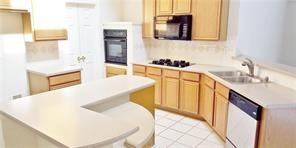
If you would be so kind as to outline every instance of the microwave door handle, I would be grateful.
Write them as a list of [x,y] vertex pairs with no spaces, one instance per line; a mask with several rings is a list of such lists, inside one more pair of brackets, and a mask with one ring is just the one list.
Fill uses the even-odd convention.
[[125,42],[127,40],[123,39],[105,39],[106,41],[110,41],[121,42]]

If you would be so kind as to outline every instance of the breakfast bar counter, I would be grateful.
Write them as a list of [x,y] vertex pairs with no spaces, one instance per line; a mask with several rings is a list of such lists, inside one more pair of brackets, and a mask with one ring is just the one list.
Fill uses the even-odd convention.
[[[53,145],[56,147],[102,147],[114,144],[119,141],[131,141],[136,144],[135,138],[127,138],[138,131],[147,134],[148,138],[152,138],[154,131],[154,122],[153,115],[146,109],[130,100],[130,94],[154,86],[154,81],[148,78],[133,76],[117,76],[111,78],[103,79],[88,83],[26,97],[6,103],[2,103],[0,107],[3,133],[5,147],[27,147],[36,148],[45,143]],[[140,117],[146,123],[141,125],[149,128],[144,131],[139,131],[141,124],[134,124],[140,121],[132,121]],[[125,111],[129,112],[130,118],[123,118],[124,116],[128,117],[128,115],[124,115]],[[147,137],[143,137],[142,141],[147,142]],[[44,140],[35,140],[38,139]]]

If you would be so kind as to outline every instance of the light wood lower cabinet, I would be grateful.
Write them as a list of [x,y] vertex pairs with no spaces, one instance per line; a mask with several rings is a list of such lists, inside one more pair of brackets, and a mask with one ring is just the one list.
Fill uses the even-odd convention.
[[201,87],[200,107],[200,115],[211,125],[213,125],[213,117],[214,101],[214,96],[215,92],[214,89],[213,89],[208,86],[204,84]]
[[118,75],[126,75],[127,72],[126,69],[122,68],[114,67],[110,66],[106,66],[106,77],[110,77]]
[[226,130],[227,124],[228,106],[228,99],[223,97],[223,96],[217,93],[215,95],[214,119],[214,123],[213,125],[215,130],[220,136],[223,140],[226,140]]
[[162,89],[163,94],[162,98],[163,102],[162,105],[166,107],[174,109],[178,109],[179,103],[179,96],[180,80],[176,78],[164,77],[163,80],[163,91]]
[[47,77],[46,76],[30,72],[28,74],[29,81],[30,93],[32,95],[48,91],[55,90],[72,86],[76,85],[81,84],[81,73],[79,70],[78,72],[68,73],[58,75]]
[[194,114],[198,114],[198,110],[199,102],[198,103],[199,97],[199,83],[197,82],[189,81],[185,80],[181,80],[180,85],[180,105],[179,109],[182,111]]
[[162,98],[161,100],[162,96],[162,77],[159,75],[160,76],[156,75],[147,74],[147,78],[148,77],[154,80],[155,80],[155,88],[154,86],[155,91],[154,89],[155,95],[155,104],[157,105],[161,105],[162,103]]

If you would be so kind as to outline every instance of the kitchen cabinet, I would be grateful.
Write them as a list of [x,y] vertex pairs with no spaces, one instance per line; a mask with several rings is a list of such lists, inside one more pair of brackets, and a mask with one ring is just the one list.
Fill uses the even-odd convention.
[[199,98],[199,78],[199,74],[184,72],[181,73],[180,88],[180,103],[179,110],[189,113],[197,115],[198,114]]
[[147,66],[147,70],[146,75],[147,77],[152,79],[155,80],[155,88],[154,86],[155,92],[154,90],[155,94],[155,104],[157,105],[161,105],[162,103],[162,83],[163,85],[162,80],[162,70],[158,68],[148,67]]
[[163,92],[162,99],[162,104],[165,108],[166,107],[173,109],[179,109],[179,96],[180,84],[179,75],[179,71],[168,70],[164,69],[163,72],[163,79],[162,94]]
[[154,20],[156,8],[155,9],[156,4],[155,6],[155,0],[143,0],[143,21],[142,36],[145,38],[152,38],[154,35]]
[[32,0],[31,3],[31,9],[30,13],[27,13],[23,14],[23,20],[25,39],[27,41],[37,41],[58,40],[66,40],[67,38],[67,33],[65,21],[65,1],[61,0]]
[[122,68],[114,67],[110,66],[106,66],[106,77],[110,77],[118,75],[126,75],[127,72],[126,69]]
[[209,87],[208,85],[202,84],[201,89],[200,106],[199,105],[200,110],[199,111],[201,116],[212,126],[213,124],[213,117],[214,101],[214,93],[215,93],[214,89]]
[[156,0],[156,8],[157,8],[156,12],[157,16],[164,15],[169,15],[173,14],[173,0]]
[[223,140],[226,140],[226,129],[227,125],[228,109],[228,103],[229,103],[228,99],[229,93],[229,89],[217,82],[216,81],[215,96],[214,115],[214,121],[213,126],[215,130],[220,136]]
[[[96,12],[94,5],[87,5],[87,7],[82,5],[67,5],[66,10],[66,24],[68,32],[68,40],[64,42],[59,42],[59,46],[62,50],[62,56],[65,64],[71,66],[80,66],[83,70],[81,74],[82,79],[82,83],[89,82],[94,80],[99,77],[100,70],[98,64],[96,60],[100,57],[97,52],[97,50],[99,47],[98,41],[99,39],[97,31]],[[102,67],[104,66],[100,65]]]
[[161,94],[162,88],[161,89],[162,83],[162,77],[160,76],[155,75],[147,74],[147,77],[152,79],[155,80],[155,88],[154,86],[155,92],[154,90],[155,94],[155,98],[154,96],[155,100],[155,104],[157,105],[161,105],[162,101],[161,100],[162,97],[161,96],[162,92]]
[[174,8],[173,10],[174,14],[190,14],[191,12],[191,0],[174,0],[173,3],[173,8]]
[[213,126],[215,130],[220,136],[223,140],[226,140],[226,130],[227,124],[228,106],[228,98],[226,98],[223,96],[217,93],[215,94],[214,117],[214,121]]
[[34,73],[29,72],[28,75],[29,80],[30,94],[32,95],[53,90],[55,90],[67,87],[76,85],[81,84],[81,72],[79,71],[75,72],[74,72],[57,75],[51,76],[46,76]]
[[214,91],[215,85],[215,81],[209,77],[205,75],[202,75],[201,78],[201,86],[199,110],[200,115],[212,126],[213,124],[213,119],[214,101],[215,89]]
[[28,12],[28,7],[29,1],[19,0],[0,0],[0,10],[2,11],[6,11],[21,12]]
[[228,0],[192,0],[192,8],[193,22],[192,35],[192,39],[197,40],[225,40],[226,38],[227,27],[228,7]]

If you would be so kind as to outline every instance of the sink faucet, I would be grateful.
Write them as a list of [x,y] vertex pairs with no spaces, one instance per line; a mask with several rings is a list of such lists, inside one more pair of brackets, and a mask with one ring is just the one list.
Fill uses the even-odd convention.
[[249,70],[249,75],[252,77],[256,76],[254,74],[254,65],[253,61],[248,58],[247,58],[243,61],[242,66],[247,66]]

